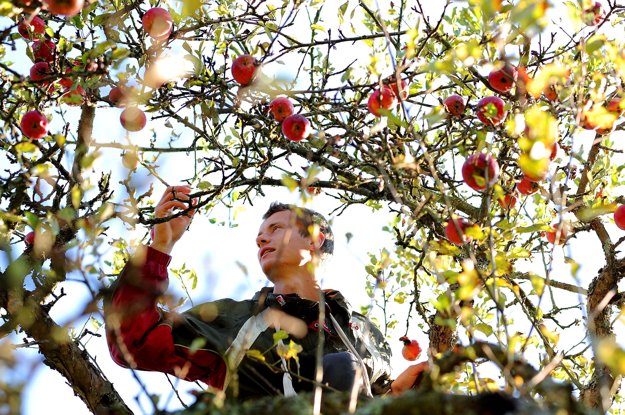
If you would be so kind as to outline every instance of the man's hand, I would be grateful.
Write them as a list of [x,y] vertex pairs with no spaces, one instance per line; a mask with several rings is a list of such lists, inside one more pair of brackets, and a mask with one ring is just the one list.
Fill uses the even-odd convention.
[[396,396],[408,390],[414,386],[420,374],[427,370],[429,367],[427,362],[423,362],[409,366],[406,370],[405,370],[391,383],[391,387],[390,394]]
[[[175,244],[182,236],[187,229],[192,218],[195,213],[195,209],[191,209],[186,214],[155,225],[153,239],[150,245],[153,248],[165,253],[170,254]],[[197,204],[197,199],[191,200],[189,194],[191,191],[191,186],[171,186],[166,189],[161,199],[155,208],[155,218],[161,218],[170,216],[179,211],[186,210]]]

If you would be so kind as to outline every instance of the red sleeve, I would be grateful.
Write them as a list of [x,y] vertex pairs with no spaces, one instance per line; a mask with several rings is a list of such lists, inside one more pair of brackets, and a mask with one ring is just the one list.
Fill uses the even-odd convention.
[[[172,332],[172,318],[164,319],[164,312],[157,307],[157,299],[166,291],[168,284],[167,268],[171,259],[169,255],[149,247],[143,253],[127,263],[119,278],[112,287],[112,294],[104,308],[105,314],[107,341],[112,358],[119,365],[136,369],[165,372],[190,381],[200,380],[217,388],[222,388],[225,375],[225,366],[220,356],[207,350],[197,350],[193,353],[187,346],[174,344]],[[175,319],[177,315],[167,314]]]

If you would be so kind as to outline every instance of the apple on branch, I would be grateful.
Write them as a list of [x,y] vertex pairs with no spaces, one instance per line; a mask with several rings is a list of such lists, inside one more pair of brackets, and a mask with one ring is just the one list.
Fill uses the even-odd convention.
[[294,113],[294,107],[291,101],[286,97],[276,97],[269,105],[269,110],[276,121],[281,122]]
[[24,240],[25,244],[29,247],[31,247],[34,245],[35,241],[35,233],[33,230],[25,235]]
[[445,235],[448,240],[452,243],[456,245],[462,245],[472,239],[471,236],[466,235],[465,232],[468,228],[476,226],[467,220],[462,218],[451,218],[447,223],[445,229]]
[[499,174],[499,165],[495,158],[490,155],[482,153],[478,153],[469,156],[466,160],[462,167],[462,174],[464,182],[470,187],[475,190],[481,191],[491,186],[497,181]]
[[621,205],[615,210],[614,215],[614,219],[616,226],[622,230],[625,230],[625,205]]
[[405,80],[401,79],[399,83],[400,85],[401,93],[398,87],[397,78],[393,77],[384,83],[391,88],[396,97],[403,101],[407,99],[409,95],[409,88],[408,84]]
[[528,177],[524,176],[521,180],[517,185],[516,187],[519,192],[520,193],[524,195],[530,195],[534,193],[538,190],[539,186],[536,182],[529,179]]
[[501,207],[505,210],[509,210],[514,208],[517,202],[517,197],[513,194],[507,193],[497,199]]
[[402,355],[405,359],[409,361],[413,361],[417,359],[420,355],[422,350],[417,340],[410,340],[407,336],[403,336],[398,340],[402,341],[404,345],[402,349]]
[[513,66],[507,63],[499,69],[494,70],[489,73],[488,78],[489,83],[492,88],[498,92],[502,93],[506,93],[512,89],[515,84],[518,76],[517,69]]
[[311,126],[309,120],[305,117],[299,114],[294,114],[287,117],[282,123],[282,131],[286,138],[292,141],[298,142],[306,138],[310,135],[311,131]]
[[20,21],[17,28],[19,33],[24,39],[29,40],[33,40],[33,38],[38,38],[42,36],[45,32],[46,24],[44,20],[37,16],[33,16],[33,17],[29,19],[27,18]]
[[173,29],[173,20],[171,14],[166,9],[159,7],[155,7],[150,9],[143,15],[142,24],[145,32],[151,37],[156,40],[164,40],[169,37]]
[[75,16],[77,14],[81,11],[84,5],[84,0],[42,0],[42,2],[45,6],[45,7],[51,14],[64,16],[69,17]]
[[123,127],[128,131],[132,132],[136,132],[142,130],[146,126],[147,120],[145,113],[137,107],[128,107],[121,113],[120,117],[120,121]]
[[564,244],[569,232],[567,223],[563,223],[561,224],[555,224],[551,226],[553,230],[546,233],[546,238],[551,244],[555,244],[562,245]]
[[367,103],[368,109],[371,113],[377,117],[381,117],[384,110],[385,111],[389,111],[394,108],[397,104],[397,100],[392,88],[387,85],[383,85],[374,91],[369,98]]
[[61,97],[61,102],[71,106],[79,106],[83,104],[86,93],[85,89],[82,86],[78,85],[74,88],[66,90],[64,94]]
[[463,98],[459,95],[453,94],[444,99],[443,104],[445,109],[451,116],[455,117],[460,118],[464,112],[465,108],[465,103]]
[[487,96],[479,100],[476,109],[476,115],[484,124],[489,125],[496,126],[502,123],[505,118],[506,114],[504,107],[505,105],[504,101],[500,98],[495,96]]
[[37,40],[32,43],[32,49],[33,55],[35,62],[46,62],[50,63],[54,62],[56,55],[56,47],[55,43],[49,40]]
[[44,85],[49,83],[50,79],[49,79],[52,73],[50,66],[48,62],[37,62],[30,68],[30,77],[31,81],[36,82],[40,82],[44,84]]
[[236,82],[243,86],[249,85],[254,79],[258,68],[260,64],[255,58],[248,54],[245,54],[240,56],[235,59],[232,65],[231,72],[233,77]]
[[20,127],[24,135],[29,138],[33,140],[37,140],[43,138],[47,133],[47,127],[48,121],[46,117],[40,112],[36,110],[32,110],[24,114],[22,118],[20,123]]
[[555,85],[551,84],[549,84],[544,88],[543,93],[542,93],[545,98],[546,99],[551,102],[556,102],[558,99],[558,94]]
[[122,163],[124,167],[130,170],[134,170],[137,168],[139,161],[139,157],[137,152],[133,150],[125,152],[124,151],[122,158]]

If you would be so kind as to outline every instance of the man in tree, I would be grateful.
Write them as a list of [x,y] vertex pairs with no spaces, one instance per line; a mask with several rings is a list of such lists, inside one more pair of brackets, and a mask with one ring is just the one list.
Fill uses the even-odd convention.
[[[105,308],[108,344],[114,361],[125,367],[166,372],[187,380],[199,380],[214,388],[243,399],[272,395],[292,395],[300,391],[311,391],[316,383],[318,346],[322,347],[320,363],[323,370],[320,384],[331,390],[350,391],[355,387],[365,394],[399,393],[411,387],[425,364],[412,366],[394,381],[390,381],[390,350],[380,331],[365,317],[352,311],[342,295],[336,290],[320,290],[315,270],[319,261],[333,253],[333,233],[327,221],[317,212],[289,205],[273,203],[265,214],[256,239],[261,268],[273,286],[261,289],[251,300],[241,301],[222,299],[197,306],[183,313],[166,313],[155,305],[168,286],[167,268],[173,247],[186,230],[195,212],[188,185],[167,188],[155,209],[156,218],[168,217],[176,210],[188,212],[155,226],[152,243],[128,262],[114,286]],[[320,303],[325,305],[320,312]]]

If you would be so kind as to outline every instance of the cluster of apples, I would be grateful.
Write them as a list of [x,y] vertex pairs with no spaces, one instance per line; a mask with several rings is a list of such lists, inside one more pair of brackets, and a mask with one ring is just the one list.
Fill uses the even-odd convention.
[[[31,81],[50,87],[54,77],[53,65],[54,67],[57,55],[56,43],[45,38],[46,23],[40,16],[32,15],[21,20],[17,27],[18,33],[27,41],[33,41],[31,45],[32,54],[35,62],[29,72]],[[25,113],[20,122],[20,127],[24,135],[32,140],[42,139],[47,133],[48,120],[44,114],[37,110],[32,110]],[[84,5],[84,0],[42,0],[43,9],[54,15],[70,17],[79,13]],[[73,79],[63,77],[58,82],[65,90],[61,98],[63,102],[73,105],[79,105],[85,95],[85,90],[79,85],[74,87]]]
[[[499,166],[496,158],[489,154],[477,153],[469,156],[465,161],[462,167],[463,182],[476,191],[483,191],[490,188],[497,182],[499,175]],[[502,94],[508,94],[516,84],[518,88],[524,88],[528,80],[524,70],[520,71],[513,65],[506,63],[504,65],[491,71],[488,76],[488,83],[491,89]],[[503,123],[506,117],[505,102],[499,96],[487,96],[480,99],[475,108],[475,113],[478,119],[486,125],[495,127]],[[470,239],[466,237],[465,230],[474,225],[466,220],[458,218],[453,218],[448,221],[445,232],[448,240],[459,245]],[[444,99],[443,103],[445,110],[450,116],[460,118],[464,113],[466,106],[464,99],[455,93]],[[526,174],[516,185],[516,189],[520,194],[529,195],[534,193],[539,189],[538,182],[544,178]],[[516,193],[508,193],[499,196],[497,200],[503,209],[512,209],[517,203]],[[558,149],[557,143],[554,142],[549,156],[550,160],[555,159]],[[551,90],[552,84],[545,88],[545,94]]]
[[[119,108],[124,108],[120,115],[120,122],[123,128],[130,132],[136,132],[142,130],[147,124],[147,117],[144,111],[137,107],[135,98],[139,92],[137,88],[126,85],[119,85],[112,87],[108,95],[108,99],[111,104]],[[170,13],[166,9],[159,7],[153,7],[146,11],[142,18],[142,26],[145,33],[155,41],[160,42],[168,39],[173,31],[173,19]]]
[[[311,125],[309,120],[303,115],[294,113],[294,106],[288,97],[281,96],[273,99],[269,105],[269,111],[277,122],[281,122],[281,129],[284,136],[289,140],[296,142],[300,141],[308,137],[311,133]],[[248,54],[244,54],[237,57],[232,63],[231,72],[234,80],[241,86],[247,86],[253,83],[257,75],[260,62],[252,56]]]

